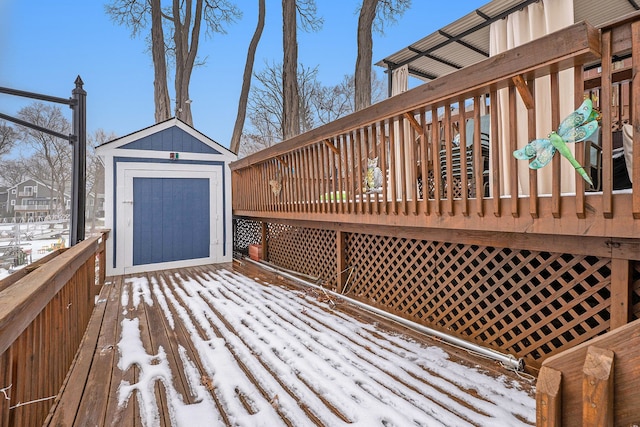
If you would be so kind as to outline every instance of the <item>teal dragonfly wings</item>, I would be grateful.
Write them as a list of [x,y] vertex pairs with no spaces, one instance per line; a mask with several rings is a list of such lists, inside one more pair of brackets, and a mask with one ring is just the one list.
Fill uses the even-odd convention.
[[586,99],[579,108],[564,119],[561,123],[557,131],[552,131],[549,135],[548,139],[536,139],[528,143],[524,148],[514,151],[514,157],[521,160],[535,159],[529,163],[529,168],[534,169],[538,169],[543,167],[549,163],[557,150],[566,158],[576,170],[589,184],[593,185],[591,179],[584,169],[573,156],[566,143],[573,143],[585,140],[597,130],[599,113],[593,108],[591,99]]

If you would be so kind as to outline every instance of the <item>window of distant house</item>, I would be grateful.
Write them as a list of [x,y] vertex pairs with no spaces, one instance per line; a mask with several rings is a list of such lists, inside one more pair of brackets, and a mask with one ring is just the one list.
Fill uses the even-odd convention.
[[27,195],[32,195],[33,193],[33,187],[31,186],[25,186],[24,189],[24,194]]
[[11,206],[15,206],[16,200],[14,199],[12,200],[11,201]]
[[12,189],[12,194],[17,194],[17,190],[16,189]]

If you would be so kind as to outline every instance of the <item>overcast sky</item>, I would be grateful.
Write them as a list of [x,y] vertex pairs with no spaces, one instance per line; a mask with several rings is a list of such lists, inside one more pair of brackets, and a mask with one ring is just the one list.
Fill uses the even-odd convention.
[[[129,30],[112,22],[104,12],[104,0],[0,0],[0,86],[69,98],[77,74],[83,79],[88,96],[88,132],[101,128],[122,136],[154,124],[153,89],[153,68],[144,37],[132,39]],[[235,0],[244,13],[242,19],[227,27],[227,34],[217,34],[201,41],[199,55],[207,64],[194,70],[190,89],[194,127],[228,148],[235,120],[247,48],[257,21],[257,1]],[[325,85],[335,85],[346,75],[354,72],[356,54],[357,0],[316,0],[319,14],[325,20],[322,29],[315,33],[299,32],[299,62],[308,67],[318,67],[319,80]],[[461,0],[453,1],[413,0],[413,5],[397,23],[386,27],[384,35],[374,34],[374,63],[433,32],[488,2],[488,0]],[[265,29],[257,51],[255,69],[263,69],[266,63],[282,62],[281,12],[279,0],[267,0]],[[32,102],[0,93],[0,112],[14,116],[22,106]],[[384,76],[377,66],[380,78]]]

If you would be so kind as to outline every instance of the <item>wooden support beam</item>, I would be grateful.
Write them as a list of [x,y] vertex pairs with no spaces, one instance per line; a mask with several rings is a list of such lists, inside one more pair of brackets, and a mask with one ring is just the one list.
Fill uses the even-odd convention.
[[[517,149],[518,131],[518,121],[516,92],[512,86],[508,92],[509,129],[508,130],[508,143],[510,147],[509,152],[512,153]],[[509,160],[511,170],[509,182],[510,182],[511,208],[511,213],[513,218],[519,218],[519,213],[517,200],[519,196],[518,191],[519,186],[518,181],[519,178],[518,171],[519,162],[514,156],[510,155]]]
[[266,261],[270,260],[269,259],[268,254],[268,241],[267,243],[268,235],[268,225],[266,222],[262,222],[261,225],[261,239],[263,258]]
[[[633,140],[632,145],[634,154],[640,152],[640,71],[640,21],[636,21],[631,24],[632,56],[632,72],[633,78],[630,89],[630,103],[631,117],[633,132]],[[632,206],[634,219],[640,219],[640,191],[636,190],[633,193],[633,199]],[[634,155],[635,160],[632,165],[632,180],[637,186],[640,181],[640,166],[637,154]]]
[[340,150],[328,139],[326,139],[322,142],[324,142],[326,146],[332,150],[336,155],[340,155]]
[[539,427],[560,427],[562,423],[562,399],[561,388],[562,372],[546,366],[542,366],[539,373],[536,385],[536,425]]
[[611,306],[610,329],[612,330],[625,325],[629,322],[629,316],[632,304],[631,297],[631,282],[632,278],[631,269],[631,261],[624,259],[612,258],[611,269]]
[[517,75],[513,77],[512,76],[512,80],[527,110],[531,110],[535,108],[534,98],[522,75]]
[[405,112],[404,115],[405,117],[409,122],[411,126],[415,131],[417,133],[422,136],[423,130],[419,122],[416,120],[414,115],[409,113],[410,112]]
[[336,249],[337,263],[336,261],[337,269],[337,292],[342,293],[346,284],[347,273],[346,256],[346,233],[340,230],[336,231]]
[[[585,184],[586,182],[576,171],[575,176],[576,212],[577,218],[582,219],[586,218],[585,205]],[[574,68],[574,101],[576,106],[582,104],[584,97],[584,74],[582,65]],[[584,165],[585,157],[585,141],[575,142],[575,150],[574,148],[575,158],[579,164]]]
[[[501,166],[499,138],[494,137],[490,139],[490,148],[492,155],[490,156],[491,166],[494,172],[491,175],[491,194],[493,201],[493,212],[495,217],[501,217],[501,184],[500,173],[496,173],[495,171],[500,171]],[[490,95],[491,102],[490,105],[490,135],[498,135],[498,115],[497,90],[491,90]]]
[[[533,219],[537,219],[539,216],[538,189],[538,177],[537,170],[533,169],[529,169],[529,213]],[[528,137],[529,141],[536,139],[536,109],[533,108],[527,111]],[[535,92],[535,79],[532,79],[527,82],[528,88],[531,92]]]
[[[612,132],[603,131],[601,144],[602,148],[602,167],[601,186],[603,194],[602,203],[602,211],[604,218],[610,219],[613,218],[613,200],[612,196],[613,186]],[[612,68],[611,52],[612,36],[611,31],[603,31],[601,38],[602,60],[602,70],[601,75],[602,87],[600,93],[600,99],[605,100],[612,100],[611,74]],[[611,102],[603,102],[601,106],[602,110],[602,114],[601,125],[603,130],[611,129],[612,123]]]
[[[562,156],[558,153],[558,155],[554,155],[551,162],[552,172],[552,183],[551,187],[552,197],[552,216],[557,219],[561,217],[561,160]],[[550,75],[551,97],[551,111],[552,129],[557,129],[561,121],[559,105],[560,107],[560,98],[559,73],[555,72]]]
[[275,157],[275,158],[283,167],[287,168],[288,166],[287,162],[280,157]]
[[614,377],[613,373],[614,365],[614,355],[613,351],[592,346],[590,346],[587,352],[583,369],[583,384],[582,388],[583,402],[583,413],[582,426],[587,427],[605,427],[614,425]]

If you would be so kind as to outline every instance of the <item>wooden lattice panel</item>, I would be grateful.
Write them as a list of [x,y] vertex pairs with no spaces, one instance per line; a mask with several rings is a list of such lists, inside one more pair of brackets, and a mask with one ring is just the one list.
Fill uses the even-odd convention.
[[[427,199],[435,199],[435,185],[434,174],[432,170],[428,170],[428,177],[426,181],[427,185],[427,192],[428,190]],[[424,182],[421,176],[417,179],[418,195],[419,199],[424,199]]]
[[356,266],[349,287],[349,293],[356,298],[422,324],[439,329],[525,359],[528,364],[539,365],[545,357],[567,348],[566,344],[576,345],[606,331],[609,327],[610,289],[610,260],[556,253],[524,251],[356,234],[349,234],[347,240],[347,266]]
[[336,279],[336,231],[306,228],[270,223],[268,229],[268,255],[269,261],[279,266],[321,279],[322,283],[330,289],[335,289],[337,284]]
[[633,261],[633,267],[632,272],[633,276],[631,297],[632,309],[632,319],[630,320],[640,319],[640,261]]
[[[454,200],[455,199],[460,199],[462,196],[463,190],[462,186],[462,182],[460,178],[454,177],[452,181],[453,185],[452,192]],[[449,196],[449,189],[447,185],[446,180],[443,184],[443,198],[448,198]]]
[[233,238],[234,250],[242,253],[247,254],[249,245],[254,244],[261,244],[261,222],[242,218],[234,218],[233,221],[234,234]]

